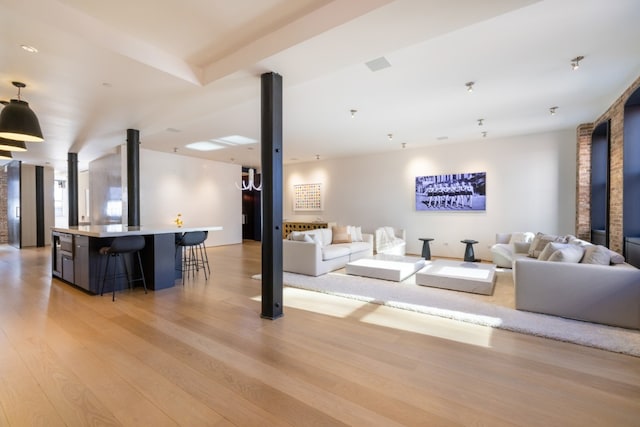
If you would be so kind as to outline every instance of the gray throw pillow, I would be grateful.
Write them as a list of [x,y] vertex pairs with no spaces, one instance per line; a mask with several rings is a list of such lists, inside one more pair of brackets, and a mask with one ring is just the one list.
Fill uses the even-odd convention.
[[590,245],[585,247],[585,253],[581,262],[585,264],[610,265],[610,251],[606,247],[599,245]]
[[561,262],[575,263],[579,263],[583,256],[586,248],[576,245],[566,245],[566,246],[557,250],[549,257],[548,261]]

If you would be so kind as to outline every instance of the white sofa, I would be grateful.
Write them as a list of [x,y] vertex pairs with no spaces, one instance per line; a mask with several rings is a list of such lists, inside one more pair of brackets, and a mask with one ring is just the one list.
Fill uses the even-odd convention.
[[367,257],[373,256],[373,235],[361,232],[359,227],[349,227],[350,242],[337,243],[333,231],[340,228],[330,228],[291,233],[283,242],[283,267],[284,271],[314,276],[318,276],[344,267],[348,262]]
[[375,248],[375,252],[378,253],[394,255],[400,255],[404,256],[406,252],[406,233],[404,229],[398,229],[388,226],[380,227],[375,230],[374,240]]
[[527,257],[530,244],[536,235],[532,232],[514,232],[512,233],[496,233],[496,242],[491,248],[492,258],[492,262],[499,267],[506,268],[512,268],[513,262],[517,258]]
[[546,261],[525,257],[518,257],[514,263],[515,309],[523,310],[627,328],[640,329],[640,270],[628,264],[602,265]]
[[621,255],[602,246],[592,244],[569,235],[559,236],[537,233],[529,243],[530,233],[497,234],[496,238],[499,243],[492,247],[493,261],[500,266],[513,269],[516,309],[627,328],[640,329],[640,270],[626,263]]

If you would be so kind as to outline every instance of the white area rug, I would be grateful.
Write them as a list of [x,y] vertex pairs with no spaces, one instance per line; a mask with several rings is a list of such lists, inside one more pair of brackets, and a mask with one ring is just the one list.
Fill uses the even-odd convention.
[[[640,331],[608,326],[517,310],[513,308],[513,285],[510,271],[499,272],[494,296],[483,296],[416,285],[414,276],[400,283],[382,280],[346,275],[342,269],[322,276],[314,277],[284,272],[283,283],[288,286],[335,295],[432,315],[573,343],[640,357]],[[260,275],[254,275],[253,279],[261,279]]]

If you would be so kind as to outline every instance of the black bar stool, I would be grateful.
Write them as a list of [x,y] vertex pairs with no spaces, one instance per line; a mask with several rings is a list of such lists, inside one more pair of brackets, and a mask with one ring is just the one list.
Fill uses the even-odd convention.
[[[141,259],[140,252],[145,246],[145,241],[143,236],[123,236],[114,238],[110,246],[100,248],[99,253],[107,256],[100,293],[102,295],[109,270],[110,258],[116,258],[120,259],[124,269],[124,274],[118,274],[118,264],[115,264],[115,269],[110,277],[112,281],[112,301],[115,301],[116,280],[121,277],[126,277],[129,288],[133,282],[142,281],[145,293],[147,293],[146,281],[144,275]],[[131,279],[125,258],[121,255],[134,252],[137,256],[141,277],[136,279]]]
[[184,278],[186,273],[187,278],[193,275],[195,278],[195,273],[202,269],[205,275],[205,280],[208,280],[210,273],[210,269],[206,250],[205,241],[208,235],[208,231],[196,231],[192,232],[185,232],[177,242],[177,248],[182,249],[182,264],[183,284],[184,286]]

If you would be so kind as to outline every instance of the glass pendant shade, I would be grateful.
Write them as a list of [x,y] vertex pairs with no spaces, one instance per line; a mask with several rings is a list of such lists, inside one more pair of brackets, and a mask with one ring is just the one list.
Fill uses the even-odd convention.
[[11,152],[3,150],[0,150],[0,160],[10,160],[12,159],[12,155]]
[[29,107],[27,102],[17,99],[11,99],[10,103],[5,106],[0,113],[0,137],[14,140],[30,142],[41,142],[44,140],[38,119],[33,111]]
[[27,151],[26,145],[24,141],[10,140],[11,139],[0,138],[0,150],[9,151],[22,152]]

